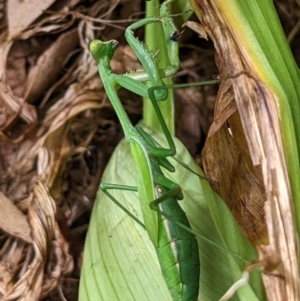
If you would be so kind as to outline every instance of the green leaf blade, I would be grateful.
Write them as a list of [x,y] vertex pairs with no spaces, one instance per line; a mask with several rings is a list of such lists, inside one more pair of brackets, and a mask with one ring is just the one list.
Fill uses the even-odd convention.
[[[93,212],[85,246],[82,273],[80,283],[80,301],[97,300],[172,300],[164,279],[161,273],[156,251],[146,231],[125,213],[100,191]],[[174,181],[181,184],[185,198],[180,203],[187,215],[193,229],[211,240],[216,244],[236,250],[242,256],[249,260],[255,258],[256,254],[252,247],[242,236],[231,214],[220,198],[213,192],[206,180],[201,179],[172,160],[178,172],[167,175]],[[200,287],[200,300],[218,300],[235,281],[239,279],[245,266],[240,261],[233,258],[226,250],[220,249],[214,245],[199,238],[199,251],[201,260]],[[129,146],[126,141],[122,141],[115,151],[105,172],[103,182],[135,186],[135,171]],[[231,300],[265,300],[259,273],[251,277],[251,282],[240,289]],[[114,191],[114,196],[143,222],[143,220],[137,193],[120,191]],[[181,143],[175,140],[179,158],[191,168],[201,172]],[[163,145],[163,136],[156,133],[150,133]],[[223,221],[215,222],[220,216],[224,216]],[[215,201],[215,206],[209,203]],[[221,237],[230,234],[228,238]]]
[[[171,300],[170,294],[162,277],[155,249],[148,235],[147,231],[135,222],[105,195],[99,190],[95,206],[93,210],[90,225],[85,244],[84,259],[80,283],[80,293],[79,300],[153,300]],[[115,151],[103,177],[103,181],[109,183],[115,183],[136,186],[134,164],[130,152],[129,144],[123,140]],[[115,197],[142,221],[143,219],[137,194],[133,192],[125,192],[116,190],[113,193]],[[125,161],[124,154],[129,155]],[[87,298],[88,293],[92,298]],[[124,169],[128,170],[124,175]]]

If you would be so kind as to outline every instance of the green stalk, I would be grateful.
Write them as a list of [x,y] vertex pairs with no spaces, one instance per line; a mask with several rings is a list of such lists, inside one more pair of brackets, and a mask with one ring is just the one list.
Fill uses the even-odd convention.
[[[167,54],[166,43],[164,37],[163,30],[161,24],[157,23],[153,23],[146,26],[145,33],[145,43],[149,48],[155,52],[159,51],[158,56],[159,67],[162,68],[171,64],[170,63]],[[164,101],[159,103],[159,107],[165,120],[167,126],[172,136],[175,132],[174,117],[174,110],[173,95],[172,91],[169,91],[169,97]],[[156,114],[149,99],[144,99],[143,112],[143,121],[145,125],[161,132],[161,130]],[[158,0],[154,0],[146,2],[146,17],[159,16],[159,9],[160,5]],[[166,78],[163,82],[167,85],[172,84],[172,78]]]

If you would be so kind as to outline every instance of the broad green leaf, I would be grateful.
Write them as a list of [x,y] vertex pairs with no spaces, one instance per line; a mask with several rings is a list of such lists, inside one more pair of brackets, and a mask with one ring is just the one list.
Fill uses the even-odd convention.
[[[135,222],[99,190],[92,215],[84,250],[84,257],[80,285],[79,301],[96,300],[155,300],[162,301],[172,300],[161,273],[155,249],[148,236],[147,231]],[[249,261],[257,257],[252,247],[242,236],[231,214],[223,202],[210,188],[208,181],[197,176],[171,159],[177,172],[168,176],[181,185],[185,197],[181,204],[189,219],[194,230],[215,243],[236,252],[241,256]],[[199,249],[201,261],[200,288],[200,300],[218,300],[235,281],[239,279],[244,268],[245,264],[217,246],[199,238]],[[102,181],[106,183],[112,183],[128,185],[136,185],[134,164],[128,143],[123,140],[116,149],[106,169]],[[252,273],[250,283],[241,288],[231,300],[263,300],[264,296],[259,273]],[[112,194],[138,218],[142,221],[142,217],[137,193],[120,191],[112,191]],[[178,153],[177,157],[195,171],[202,173],[179,140],[175,140]],[[156,134],[152,136],[161,144],[163,144],[162,135]]]
[[[80,291],[79,300],[116,300],[167,300],[172,300],[161,273],[155,249],[145,229],[132,220],[128,215],[99,190],[92,214],[84,250],[84,258],[80,282]],[[129,145],[124,139],[115,150],[105,171],[102,182],[136,186],[135,176],[136,172]],[[143,221],[137,193],[120,191],[110,191],[119,202],[129,209],[139,219]]]

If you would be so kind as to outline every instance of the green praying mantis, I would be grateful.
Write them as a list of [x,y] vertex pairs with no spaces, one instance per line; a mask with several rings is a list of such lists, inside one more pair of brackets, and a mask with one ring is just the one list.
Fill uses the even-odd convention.
[[[142,75],[144,81],[150,80],[153,86],[163,86],[162,78],[175,73],[178,68],[178,57],[175,50],[177,46],[178,32],[173,23],[171,18],[166,17],[163,26],[168,46],[169,58],[173,64],[168,69],[158,70],[155,60],[143,44],[136,40],[133,34],[133,30],[153,22],[161,22],[162,19],[154,18],[144,19],[136,22],[127,28],[125,37],[144,67],[145,73],[141,74],[130,73],[130,76],[113,74],[110,69],[110,60],[117,45],[116,41],[103,42],[95,40],[90,45],[91,52],[98,65],[98,69],[106,91],[112,103],[122,125],[126,140],[130,143],[131,151],[138,171],[137,176],[138,187],[112,185],[102,183],[100,187],[113,201],[118,202],[107,190],[114,189],[121,189],[139,192],[143,215],[144,225],[147,230],[151,240],[156,247],[162,270],[174,300],[197,300],[199,285],[199,258],[197,241],[194,235],[181,228],[173,221],[174,219],[190,229],[190,224],[177,201],[183,198],[179,185],[165,177],[161,169],[163,167],[170,171],[174,171],[174,168],[166,158],[175,155],[176,151],[174,143],[156,102],[167,99],[167,90],[163,89],[150,90],[153,94],[149,94],[149,88],[139,81]],[[140,125],[133,127],[122,106],[116,93],[116,85],[124,87],[143,97],[149,96],[168,142],[169,148],[158,147],[154,141]],[[161,6],[161,16],[167,16],[167,1]],[[156,213],[168,212],[169,219],[163,219],[161,214]],[[168,258],[171,254],[172,259]]]
[[[179,65],[178,56],[178,41],[180,34],[169,15],[167,7],[172,0],[167,0],[160,6],[160,17],[145,18],[134,23],[126,29],[125,36],[127,41],[142,64],[145,70],[121,75],[113,74],[110,68],[110,62],[118,43],[114,40],[103,42],[99,40],[92,41],[90,45],[90,51],[98,66],[98,70],[108,97],[118,116],[124,132],[126,142],[123,142],[123,154],[119,154],[117,159],[131,157],[130,161],[134,169],[133,182],[131,186],[129,177],[126,184],[112,184],[103,182],[100,186],[101,191],[112,201],[118,205],[130,219],[141,227],[136,233],[131,233],[136,240],[140,239],[142,229],[146,229],[152,244],[156,250],[160,266],[168,291],[162,291],[162,296],[153,299],[146,294],[136,299],[132,297],[125,297],[113,286],[108,295],[104,294],[104,290],[98,289],[102,300],[166,300],[181,301],[198,301],[200,271],[199,248],[195,234],[184,212],[177,201],[184,199],[181,186],[165,172],[171,173],[178,169],[178,165],[171,164],[169,159],[173,157],[181,146],[171,136],[158,106],[157,101],[163,101],[167,98],[169,86],[165,86],[162,79],[172,75],[177,71]],[[121,86],[143,97],[149,97],[161,126],[164,139],[154,133],[155,138],[140,124],[134,127],[130,121],[116,93]],[[158,22],[162,24],[166,41],[170,66],[162,69],[158,68],[155,55],[148,50],[146,46],[134,37],[134,30],[153,22]],[[85,255],[84,263],[89,266],[84,268],[81,278],[81,285],[90,286],[86,281],[88,274],[101,271],[95,267],[99,261],[103,262],[102,270],[113,274],[116,267],[109,269],[98,255],[90,248],[91,255]],[[114,190],[118,194],[126,192],[137,195],[141,212],[137,213],[122,204],[120,200],[110,192]],[[100,222],[94,222],[93,230],[89,231],[86,245],[97,240],[97,227],[101,227]],[[121,219],[110,230],[104,229],[112,240],[114,228],[125,220]],[[120,168],[124,162],[117,163],[112,159],[113,164],[115,169]],[[94,300],[94,297],[86,295],[83,299],[88,300]],[[106,279],[105,288],[110,282],[118,280]],[[143,83],[150,80],[151,88]],[[165,139],[168,147],[161,147]],[[86,263],[91,257],[98,258]],[[125,284],[118,284],[120,290]],[[93,212],[99,212],[99,208],[95,208]],[[194,174],[198,182],[200,177]],[[145,246],[145,254],[149,247]],[[136,283],[141,280],[137,276]],[[124,255],[127,251],[124,245]],[[121,277],[116,273],[115,278]],[[98,241],[99,245],[105,241]],[[217,83],[217,80],[209,83]],[[109,238],[107,244],[111,244]],[[100,211],[103,215],[108,214]],[[122,269],[118,269],[120,274]]]

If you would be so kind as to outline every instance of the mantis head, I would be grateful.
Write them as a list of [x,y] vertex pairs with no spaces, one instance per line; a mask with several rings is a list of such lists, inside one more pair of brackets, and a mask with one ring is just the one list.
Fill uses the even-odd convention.
[[118,41],[114,40],[106,41],[108,42],[103,42],[100,40],[94,40],[90,42],[89,49],[93,57],[97,63],[98,64],[100,60],[106,58],[109,60],[113,57],[114,52],[118,45]]

